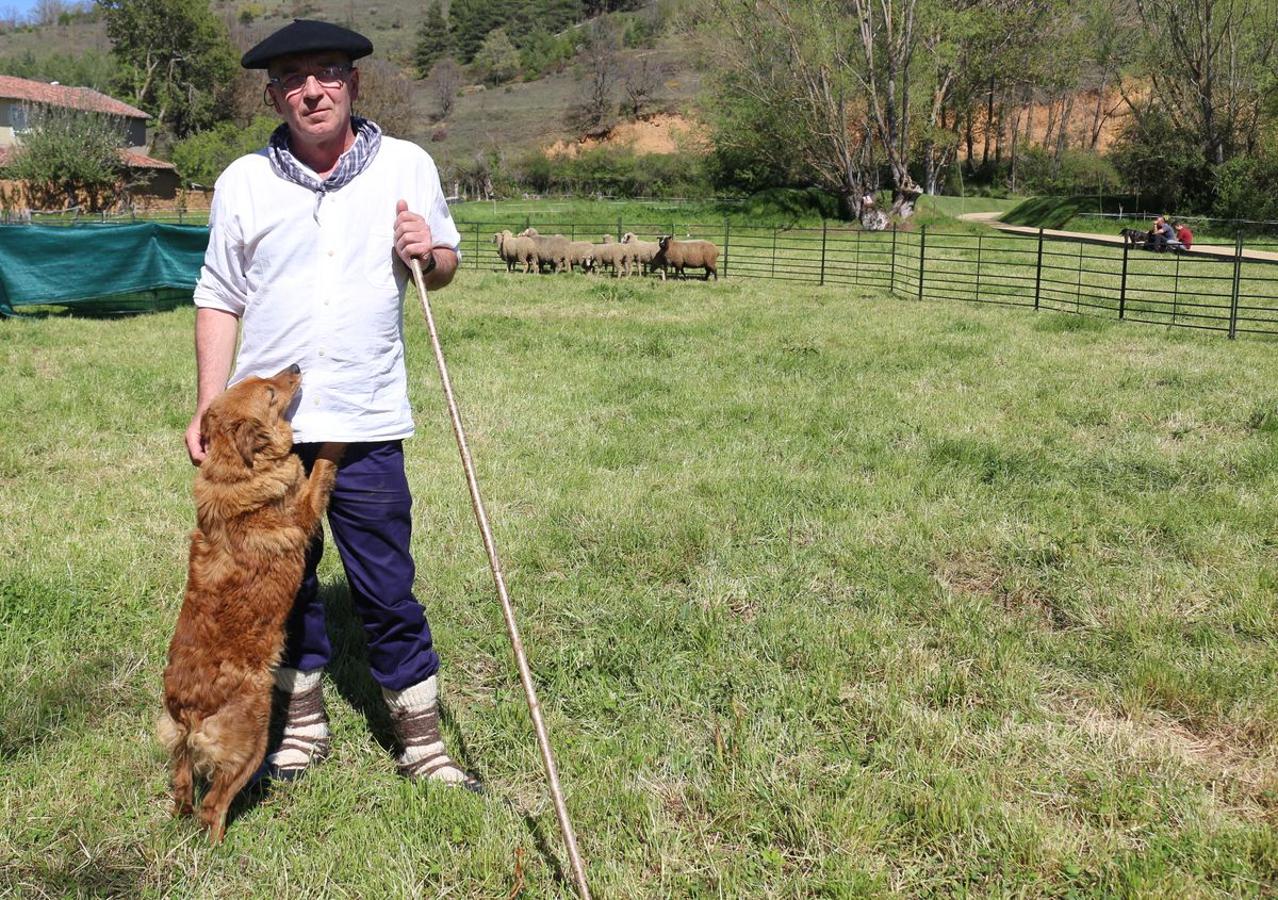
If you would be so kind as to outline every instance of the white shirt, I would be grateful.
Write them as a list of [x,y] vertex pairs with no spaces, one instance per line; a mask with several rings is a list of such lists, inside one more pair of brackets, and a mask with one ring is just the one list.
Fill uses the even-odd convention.
[[252,375],[272,375],[296,362],[302,370],[302,385],[291,422],[296,442],[393,440],[413,435],[414,427],[407,394],[402,315],[408,271],[395,262],[393,231],[398,199],[428,220],[434,244],[459,249],[460,237],[448,210],[435,164],[418,145],[383,135],[378,155],[354,180],[335,192],[322,195],[275,175],[264,151],[237,159],[217,179],[210,217],[210,239],[193,302],[199,307],[223,310],[241,318],[241,341],[230,385]]

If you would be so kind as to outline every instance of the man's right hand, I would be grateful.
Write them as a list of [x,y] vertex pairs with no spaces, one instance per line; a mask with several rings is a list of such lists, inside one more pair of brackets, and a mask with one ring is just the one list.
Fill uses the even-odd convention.
[[188,425],[185,435],[186,445],[190,459],[193,465],[198,466],[203,462],[207,455],[201,425],[204,410],[199,410]]

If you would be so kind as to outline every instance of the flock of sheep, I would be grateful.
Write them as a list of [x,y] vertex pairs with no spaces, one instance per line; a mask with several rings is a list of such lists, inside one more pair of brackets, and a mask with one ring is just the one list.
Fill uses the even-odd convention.
[[532,227],[515,236],[509,229],[495,233],[492,240],[510,272],[520,265],[525,274],[534,270],[560,272],[576,269],[586,273],[609,269],[617,277],[633,275],[638,269],[645,273],[660,271],[663,281],[669,268],[682,278],[686,269],[703,269],[706,281],[712,276],[717,280],[718,247],[712,242],[703,240],[676,240],[671,236],[662,236],[655,242],[639,240],[633,232],[626,232],[619,243],[606,233],[602,242],[572,241],[560,234],[543,236]]

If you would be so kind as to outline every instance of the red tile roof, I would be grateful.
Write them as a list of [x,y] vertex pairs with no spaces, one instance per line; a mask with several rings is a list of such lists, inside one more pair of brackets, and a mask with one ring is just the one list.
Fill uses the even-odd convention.
[[13,99],[121,116],[128,118],[150,118],[149,114],[130,105],[89,88],[58,85],[0,74],[0,98]]
[[[176,167],[170,162],[154,159],[139,152],[122,148],[119,152],[126,167],[136,169],[149,169],[172,170]],[[12,161],[13,153],[16,148],[10,147],[0,147],[0,169]]]

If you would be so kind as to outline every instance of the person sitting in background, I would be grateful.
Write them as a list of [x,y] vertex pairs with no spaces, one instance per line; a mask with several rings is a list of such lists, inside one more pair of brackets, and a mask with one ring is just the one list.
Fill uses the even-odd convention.
[[1193,242],[1193,236],[1192,232],[1186,224],[1182,222],[1177,222],[1172,225],[1181,250],[1189,250]]
[[1158,216],[1154,221],[1147,238],[1145,245],[1146,249],[1159,252],[1165,251],[1170,242],[1177,240],[1174,231],[1163,216]]

